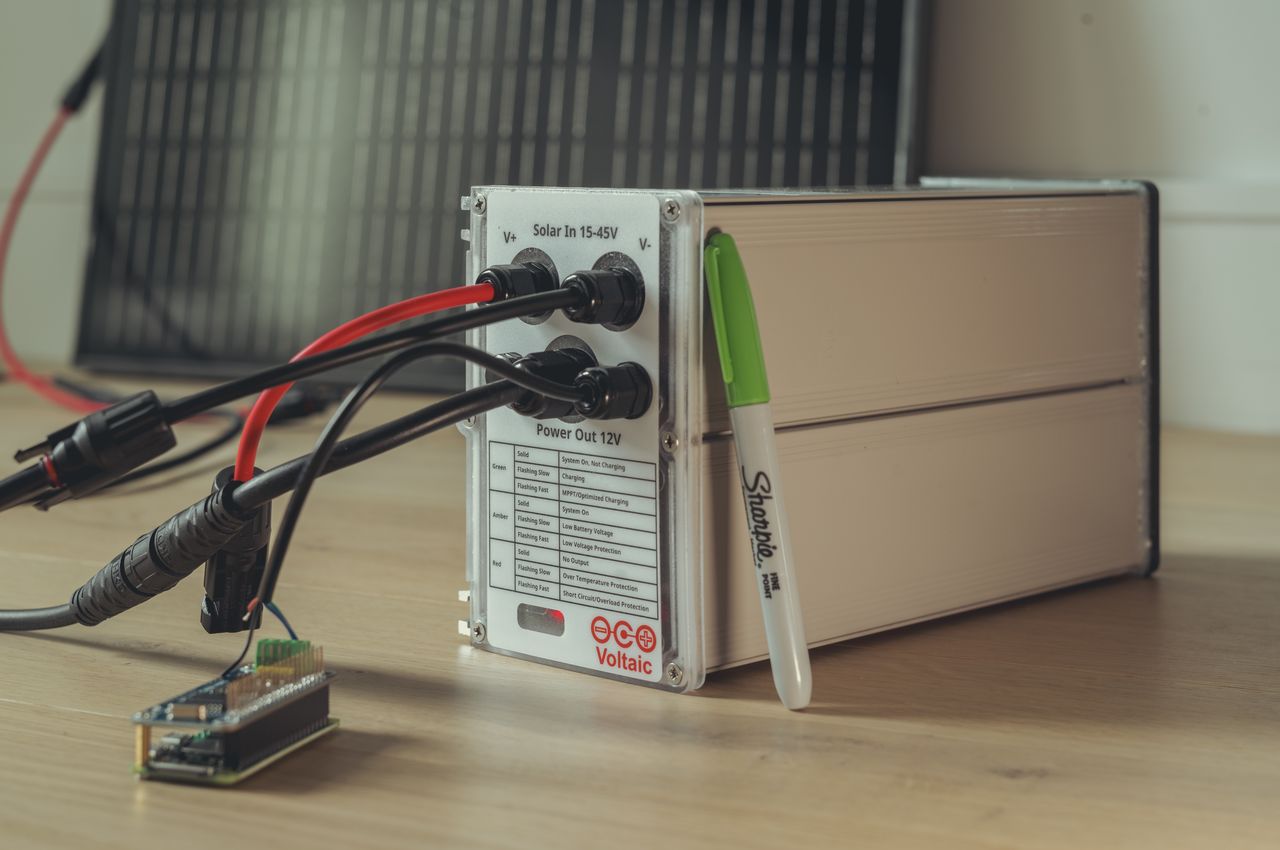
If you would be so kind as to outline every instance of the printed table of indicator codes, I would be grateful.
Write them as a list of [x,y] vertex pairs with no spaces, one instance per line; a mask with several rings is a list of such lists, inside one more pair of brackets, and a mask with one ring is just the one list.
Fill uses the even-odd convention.
[[656,464],[601,455],[561,451],[494,441],[489,442],[489,585],[494,588],[657,619],[658,615]]

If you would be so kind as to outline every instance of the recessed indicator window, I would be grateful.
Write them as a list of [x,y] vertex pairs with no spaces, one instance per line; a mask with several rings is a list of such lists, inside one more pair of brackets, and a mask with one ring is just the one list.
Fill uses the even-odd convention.
[[524,629],[554,636],[562,636],[565,629],[565,620],[564,615],[561,611],[544,607],[522,603],[517,607],[517,621],[519,626]]

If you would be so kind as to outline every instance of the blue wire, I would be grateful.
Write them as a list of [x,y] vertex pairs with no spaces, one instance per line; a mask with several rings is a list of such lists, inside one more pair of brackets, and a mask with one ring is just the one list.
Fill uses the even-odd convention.
[[276,618],[286,630],[291,640],[299,640],[298,636],[281,610],[274,602],[268,602],[265,606]]

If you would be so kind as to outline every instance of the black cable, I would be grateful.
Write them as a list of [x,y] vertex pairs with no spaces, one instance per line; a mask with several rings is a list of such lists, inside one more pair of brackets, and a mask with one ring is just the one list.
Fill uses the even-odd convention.
[[[281,518],[255,598],[260,606],[269,607],[280,570],[308,495],[315,482],[332,457],[340,436],[358,412],[394,373],[413,362],[439,353],[439,344],[428,343],[405,351],[383,363],[352,390],[334,413],[318,438],[313,450],[305,459],[293,483],[293,493]],[[242,664],[252,646],[257,619],[251,617],[244,644],[238,656],[221,674],[222,678],[230,678]]]
[[[359,411],[395,372],[418,360],[435,353],[429,343],[408,350],[386,361],[354,388],[328,422],[311,453],[253,478],[233,491],[233,495],[242,495],[255,482],[278,480],[294,490],[282,517],[256,597],[261,606],[271,608],[274,604],[271,598],[286,554],[308,495],[318,477],[362,459],[358,450],[348,450],[341,459],[337,456],[342,444],[337,440]],[[371,431],[345,442],[349,444],[366,437],[369,449],[380,448],[368,453],[369,457],[425,434],[475,415],[477,408],[491,409],[511,403],[525,394],[524,389],[506,380],[457,395],[387,425],[399,430],[392,439],[379,435],[378,441],[368,440]],[[252,620],[239,656],[220,674],[224,678],[231,677],[242,665],[252,646],[256,622]],[[257,495],[265,501],[271,499],[265,487]],[[402,424],[407,419],[421,420],[408,425]],[[284,474],[286,467],[290,473],[287,480]],[[384,426],[380,431],[392,430]]]
[[[322,472],[326,474],[369,459],[448,426],[514,402],[526,393],[525,389],[504,380],[463,392],[340,442]],[[271,469],[223,493],[225,509],[239,516],[248,517],[253,509],[291,490],[307,457],[300,457]],[[80,622],[71,605],[37,609],[0,611],[0,631],[18,631],[53,628]],[[178,525],[189,525],[190,521],[184,518],[193,510],[188,509],[166,523],[171,526],[181,516]],[[146,534],[131,549],[141,546],[145,554],[151,554]],[[89,582],[98,581],[100,574]],[[119,588],[123,594],[129,588]],[[192,508],[203,505],[206,499]],[[163,587],[153,592],[163,592]],[[138,604],[139,599],[128,604]]]
[[59,387],[78,396],[87,400],[104,404],[110,404],[121,400],[122,396],[104,387],[94,387],[80,382],[63,375],[51,375],[51,380]]
[[[468,390],[342,441],[336,446],[332,457],[320,474],[325,475],[370,459],[449,425],[509,404],[522,397],[526,391],[513,383],[503,380]],[[291,491],[308,457],[304,455],[278,465],[239,485],[230,495],[231,504],[239,511],[247,513],[274,499]]]
[[246,633],[246,637],[245,642],[240,652],[234,661],[220,674],[220,678],[228,679],[232,678],[232,674],[241,666],[251,647],[256,629],[256,621],[259,619],[255,617]]
[[[243,415],[231,409],[210,410],[205,416],[226,420],[227,424],[225,428],[191,449],[169,458],[137,469],[105,486],[104,490],[127,483],[137,482],[202,458],[237,438],[244,425],[245,419]],[[123,400],[121,395],[105,388],[91,386],[65,376],[53,375],[52,381],[61,388],[90,401],[109,405]]]
[[[518,367],[508,361],[468,345],[450,342],[436,342],[419,345],[413,350],[418,353],[415,360],[433,356],[452,356],[480,366],[495,375],[512,381],[525,389],[546,397],[560,400],[575,401],[583,397],[584,390],[572,385],[559,383]],[[135,481],[155,472],[184,463],[194,458],[179,456],[170,461],[158,462],[128,475],[116,483]],[[228,440],[240,433],[237,427]],[[241,427],[244,420],[236,414]],[[210,446],[210,451],[217,446]]]
[[204,415],[226,419],[228,424],[220,431],[203,442],[170,458],[156,461],[148,465],[138,468],[107,485],[104,490],[130,483],[135,483],[197,460],[236,440],[243,428],[246,419],[241,414],[230,410],[213,410]]
[[[44,510],[68,499],[85,497],[158,457],[176,444],[170,425],[214,409],[245,395],[442,336],[499,321],[577,304],[586,296],[576,289],[557,289],[512,298],[286,364],[164,404],[149,390],[108,406],[48,435],[44,441],[20,451],[14,457],[21,462],[45,454],[48,461],[0,481],[0,510],[29,502]],[[485,355],[479,360],[473,349],[453,343],[454,347],[440,351],[465,358],[538,393],[548,393],[563,400],[576,400],[578,396],[556,396],[567,387],[543,381],[529,371],[515,372],[509,363]],[[29,483],[45,473],[46,487],[31,493]]]
[[[581,399],[587,391],[572,384],[551,380],[534,370],[522,368],[514,363],[470,346],[451,342],[423,343],[422,356],[437,355],[454,356],[480,366],[493,375],[507,379],[537,395],[574,403]],[[0,480],[0,511],[34,500],[37,507],[45,509],[70,497],[83,497],[106,485],[100,483],[92,489],[94,482],[104,477],[102,466],[77,471],[77,478],[69,485],[64,481],[64,486],[50,490],[43,464],[37,464],[29,469]],[[147,438],[157,428],[168,430],[161,420],[163,407],[151,392],[136,399],[138,404],[148,403],[154,419],[151,430],[142,432],[134,424],[140,417],[117,415],[134,441],[128,444],[135,455],[144,455],[141,463],[156,457],[155,440],[140,441],[134,431]],[[49,450],[48,445],[65,443],[61,435],[50,435],[44,444],[23,451],[19,457]],[[56,464],[60,448],[54,448],[51,453]],[[169,433],[170,446],[174,437]],[[60,465],[59,472],[65,473]]]
[[585,296],[575,290],[557,289],[488,304],[411,327],[373,337],[309,357],[272,367],[249,376],[222,384],[165,404],[164,409],[166,421],[175,423],[263,390],[451,334],[484,326],[502,320],[536,314],[579,304]]
[[332,458],[340,437],[357,413],[391,376],[413,362],[445,352],[450,352],[483,366],[509,380],[544,396],[571,401],[580,399],[584,391],[572,385],[563,385],[537,376],[506,361],[474,348],[453,343],[428,343],[408,349],[385,361],[356,386],[336,410],[319,437],[312,452],[306,459],[294,482],[292,495],[279,522],[267,565],[260,581],[257,597],[259,604],[269,604],[272,600],[275,586],[303,508],[313,485]]
[[62,605],[36,609],[22,610],[0,610],[0,631],[28,631],[58,628],[74,624],[77,622],[73,607],[68,603]]
[[0,482],[0,512],[28,503],[48,490],[49,482],[48,474],[42,465],[36,464],[4,478]]
[[[138,469],[102,489],[128,482],[136,482],[196,460],[215,451],[238,437],[245,423],[245,415],[229,408],[209,411],[205,416],[224,419],[228,425],[201,444],[171,459]],[[296,383],[280,401],[272,413],[269,424],[273,426],[285,422],[303,418],[322,412],[341,397],[334,388],[324,384]],[[113,404],[122,400],[122,396],[106,388],[92,386],[62,375],[54,375],[51,380],[61,388],[88,400],[106,404]]]

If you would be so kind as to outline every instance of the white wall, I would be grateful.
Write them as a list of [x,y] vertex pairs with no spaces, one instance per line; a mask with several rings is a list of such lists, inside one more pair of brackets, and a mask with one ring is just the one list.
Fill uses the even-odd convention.
[[927,174],[964,175],[1145,177],[1156,181],[1162,189],[1162,313],[1165,419],[1174,424],[1280,434],[1280,63],[1280,4],[1271,0],[1052,0],[936,0],[925,161]]
[[[73,353],[88,240],[88,219],[100,119],[99,94],[66,128],[36,182],[16,231],[5,276],[4,309],[14,346],[32,361],[66,362]],[[52,118],[64,88],[96,48],[106,30],[110,6],[108,0],[3,0],[0,4],[0,200],[7,203],[23,169],[46,126]]]

